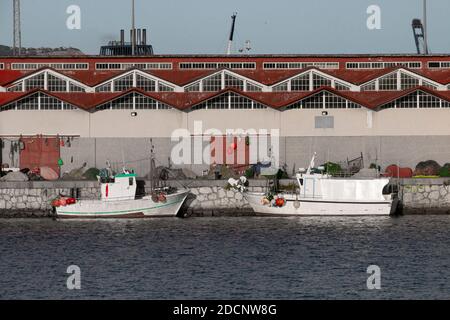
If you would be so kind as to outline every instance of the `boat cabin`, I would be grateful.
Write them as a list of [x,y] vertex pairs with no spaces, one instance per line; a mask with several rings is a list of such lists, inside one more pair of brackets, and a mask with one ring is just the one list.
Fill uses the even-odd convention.
[[136,181],[136,174],[126,171],[120,174],[116,174],[113,178],[101,183],[101,200],[105,201],[124,200],[134,200],[135,198],[137,186]]

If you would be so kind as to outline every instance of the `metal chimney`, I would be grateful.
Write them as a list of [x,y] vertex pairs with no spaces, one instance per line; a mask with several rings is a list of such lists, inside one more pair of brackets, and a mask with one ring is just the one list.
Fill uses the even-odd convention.
[[120,44],[123,46],[125,42],[124,36],[125,37],[124,33],[124,29],[121,29],[120,32]]
[[141,45],[141,29],[137,29],[137,45]]
[[143,29],[142,32],[142,45],[146,45],[147,41],[146,37],[147,37],[146,33],[146,29]]

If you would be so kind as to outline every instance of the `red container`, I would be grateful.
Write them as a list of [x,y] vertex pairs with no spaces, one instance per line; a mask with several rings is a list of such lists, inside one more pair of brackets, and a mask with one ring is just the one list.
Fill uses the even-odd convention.
[[400,168],[396,165],[389,165],[385,170],[385,174],[383,175],[387,177],[400,178],[411,178],[413,175],[413,170],[410,168]]

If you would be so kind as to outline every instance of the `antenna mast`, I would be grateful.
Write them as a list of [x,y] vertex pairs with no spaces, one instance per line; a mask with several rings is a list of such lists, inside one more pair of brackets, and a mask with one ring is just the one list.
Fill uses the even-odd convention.
[[21,33],[20,12],[20,0],[13,0],[13,16],[14,14],[13,21],[13,54],[16,55],[21,55]]
[[227,50],[227,55],[230,55],[231,53],[232,46],[234,33],[235,26],[235,22],[237,14],[237,12],[236,12],[231,16],[232,22],[230,33]]

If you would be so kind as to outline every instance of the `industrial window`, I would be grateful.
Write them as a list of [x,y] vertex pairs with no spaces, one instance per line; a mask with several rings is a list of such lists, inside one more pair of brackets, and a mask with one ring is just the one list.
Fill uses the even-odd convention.
[[21,82],[17,84],[7,88],[6,90],[9,92],[18,92],[23,91],[23,82]]
[[330,109],[344,109],[347,107],[347,103],[346,99],[343,98],[335,95],[328,92],[324,92],[323,94],[325,97],[325,108]]
[[252,104],[253,106],[252,100],[249,99],[245,97],[231,93],[230,94],[230,108],[233,109],[252,109]]
[[179,68],[182,69],[216,69],[220,68],[237,69],[255,69],[256,67],[256,63],[248,62],[193,62],[195,63],[189,62],[181,62],[183,63],[179,63]]
[[386,91],[390,91],[397,90],[397,73],[392,73],[392,74],[382,77],[379,80],[379,90]]
[[96,69],[99,70],[124,70],[129,69],[134,67],[142,70],[167,69],[172,69],[172,63],[113,63],[108,62],[104,63],[96,63]]
[[376,81],[373,81],[371,82],[361,86],[361,91],[376,91]]
[[348,101],[348,103],[347,108],[352,109],[362,108],[361,105],[355,103],[350,101]]
[[381,107],[381,109],[398,108],[417,108],[418,96],[417,92],[414,92],[410,94],[393,102],[387,104]]
[[58,63],[12,63],[11,65],[11,69],[14,70],[34,70],[39,69],[45,67],[49,67],[56,70],[86,70],[90,69],[88,63],[64,63],[66,64]]
[[335,89],[342,91],[349,91],[350,89],[350,87],[340,82],[336,81],[335,82]]
[[157,107],[158,104],[156,100],[150,98],[140,94],[136,94],[135,99],[135,109],[139,109],[141,110],[146,109],[150,109],[154,110],[158,108]]
[[111,109],[111,102],[107,102],[109,103],[106,103],[96,107],[95,110],[96,111]]
[[313,73],[313,90],[326,86],[331,87],[331,80],[319,75],[315,73]]
[[207,103],[207,109],[229,109],[229,103],[228,94],[225,94],[210,100]]
[[203,80],[203,91],[211,91],[209,92],[216,91],[220,91],[222,87],[221,84],[221,74],[217,74],[206,78]]
[[200,82],[196,82],[196,83],[190,85],[185,88],[185,92],[199,92],[200,90]]
[[324,107],[323,91],[311,97],[304,99],[302,105],[304,109],[323,109]]
[[124,91],[130,89],[133,85],[133,74],[129,74],[129,75],[122,77],[118,79],[114,80],[114,91]]
[[67,82],[64,80],[51,74],[48,74],[47,77],[47,89],[48,91],[59,92],[66,92],[67,90]]
[[246,91],[251,92],[260,92],[262,91],[262,87],[259,86],[253,83],[249,82],[247,82],[246,87]]
[[273,91],[275,92],[288,91],[288,82],[284,82],[282,83],[277,85],[273,87]]
[[15,110],[16,108],[16,102],[12,102],[14,103],[11,103],[7,105],[0,107],[0,112],[5,111],[11,110]]
[[112,82],[107,82],[109,83],[106,83],[102,85],[95,88],[95,92],[109,92],[113,91],[111,89]]
[[129,94],[125,96],[112,101],[111,105],[111,109],[115,110],[132,109],[133,109],[133,94]]
[[292,79],[291,82],[291,91],[309,91],[310,89],[310,87],[309,74],[304,74]]
[[17,110],[38,110],[39,108],[38,102],[39,100],[39,94],[37,93],[18,101],[17,104]]
[[440,108],[441,106],[441,99],[438,98],[434,96],[421,91],[418,92],[419,103],[419,107],[422,108]]
[[297,109],[301,109],[302,107],[302,101],[300,101],[298,102],[293,104],[286,107],[285,109],[288,110]]
[[174,88],[166,85],[162,83],[158,83],[158,91],[163,92],[173,92],[174,90]]
[[155,81],[141,75],[137,74],[136,77],[136,87],[145,91],[155,91],[156,89],[156,83]]
[[415,87],[419,85],[419,80],[416,78],[401,72],[401,90],[404,90],[409,89]]
[[439,89],[437,88],[439,87],[427,81],[423,81],[422,84],[422,86],[435,90]]
[[227,93],[215,98],[211,99],[192,108],[193,110],[206,109],[263,109],[267,108],[267,107],[259,103],[252,101],[252,100],[234,93]]
[[226,72],[225,74],[225,87],[228,88],[234,88],[239,90],[243,90],[244,85],[244,81],[228,74]]
[[43,110],[62,110],[62,105],[61,101],[53,97],[46,95],[41,94],[40,97],[40,109]]
[[69,92],[85,92],[85,89],[83,87],[76,85],[71,82],[69,82]]
[[31,90],[37,88],[44,89],[44,73],[42,73],[40,74],[35,76],[27,79],[25,81],[25,91]]
[[435,68],[439,68],[446,69],[450,68],[450,61],[434,61],[432,62],[428,62],[428,68],[434,69]]
[[349,69],[381,69],[390,68],[398,66],[400,66],[412,69],[419,69],[422,67],[422,63],[419,61],[409,61],[405,62],[347,62],[346,64],[346,68]]
[[70,104],[63,102],[63,110],[73,110],[78,109],[78,108],[71,104]]
[[339,62],[278,62],[280,63],[274,62],[264,62],[263,65],[263,69],[304,69],[310,67],[315,67],[321,69],[339,69]]

